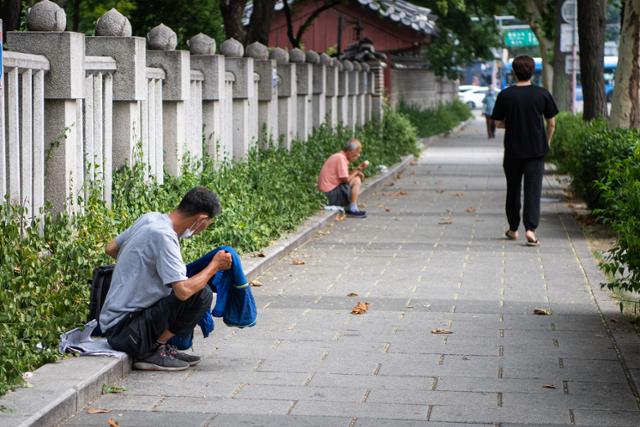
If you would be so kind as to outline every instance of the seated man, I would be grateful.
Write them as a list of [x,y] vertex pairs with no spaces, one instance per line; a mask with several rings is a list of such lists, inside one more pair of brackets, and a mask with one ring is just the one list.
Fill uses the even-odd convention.
[[100,326],[112,348],[130,354],[134,360],[134,368],[145,370],[182,370],[199,363],[200,357],[180,352],[166,342],[175,335],[182,336],[191,334],[195,326],[212,304],[212,291],[206,283],[219,271],[231,268],[232,259],[230,254],[223,250],[217,252],[205,267],[191,277],[187,277],[187,271],[181,256],[179,238],[186,238],[199,233],[210,225],[214,216],[220,212],[220,204],[216,194],[203,187],[196,187],[188,192],[175,210],[168,214],[153,212],[143,215],[129,228],[119,235],[107,245],[106,253],[117,259],[110,287],[100,314]]
[[356,218],[366,218],[366,212],[359,210],[357,203],[361,185],[364,178],[363,170],[368,166],[368,161],[363,162],[353,170],[349,171],[349,163],[357,160],[360,156],[362,149],[362,143],[357,139],[353,138],[346,143],[343,150],[330,156],[323,165],[320,171],[318,179],[318,189],[327,196],[329,205],[346,207],[345,212],[348,216]]

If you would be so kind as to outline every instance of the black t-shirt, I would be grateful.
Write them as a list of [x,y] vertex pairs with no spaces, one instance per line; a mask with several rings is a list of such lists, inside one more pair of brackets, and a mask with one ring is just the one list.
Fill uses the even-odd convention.
[[518,86],[514,85],[503,90],[498,95],[492,114],[493,119],[505,122],[505,134],[504,138],[505,156],[517,158],[529,158],[545,156],[549,149],[543,118],[548,119],[558,114],[558,109],[550,93],[545,89],[536,85]]

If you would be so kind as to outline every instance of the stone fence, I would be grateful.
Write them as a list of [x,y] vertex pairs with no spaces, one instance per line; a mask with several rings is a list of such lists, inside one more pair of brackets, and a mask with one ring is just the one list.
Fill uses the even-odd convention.
[[148,175],[162,181],[164,171],[177,176],[185,155],[200,158],[205,152],[218,162],[227,159],[243,159],[257,142],[262,129],[289,148],[294,139],[305,140],[313,129],[324,123],[353,127],[382,116],[382,86],[376,83],[381,81],[382,65],[338,60],[312,51],[269,49],[257,42],[245,48],[236,40],[225,40],[217,55],[215,41],[200,33],[188,41],[189,51],[176,50],[176,32],[161,24],[150,31],[146,39],[131,36],[131,26],[125,17],[113,9],[98,19],[95,38],[64,30],[65,22],[64,11],[51,1],[44,0],[31,7],[27,18],[28,32],[8,32],[6,43],[9,49],[2,54],[4,90],[0,90],[0,196],[24,205],[32,215],[48,201],[56,212],[75,209],[72,201],[86,189],[89,182],[99,183],[104,199],[110,203],[113,171],[140,160],[147,166]]

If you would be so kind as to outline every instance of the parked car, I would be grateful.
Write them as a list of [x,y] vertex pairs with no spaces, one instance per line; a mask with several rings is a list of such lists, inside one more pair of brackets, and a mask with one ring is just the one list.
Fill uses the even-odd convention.
[[472,86],[469,89],[462,91],[459,90],[458,94],[458,98],[464,103],[472,109],[480,108],[482,105],[482,101],[486,94],[488,90],[488,86]]

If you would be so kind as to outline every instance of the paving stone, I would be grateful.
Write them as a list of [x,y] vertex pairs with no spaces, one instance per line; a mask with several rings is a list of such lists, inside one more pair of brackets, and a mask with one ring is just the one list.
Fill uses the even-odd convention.
[[625,427],[626,426],[636,426],[640,425],[640,411],[611,411],[579,409],[573,411],[576,425],[607,426]]
[[351,422],[351,418],[345,417],[311,416],[275,415],[267,415],[263,414],[257,415],[235,414],[220,414],[208,423],[208,427],[238,427],[242,426],[281,427],[348,427]]
[[511,408],[492,408],[465,406],[434,406],[429,421],[465,422],[476,423],[504,423],[513,422],[551,424],[571,424],[569,411],[560,409],[548,408],[519,407],[516,412]]
[[296,404],[291,413],[295,415],[325,415],[359,417],[381,418],[382,419],[427,420],[428,406],[424,405],[391,404],[381,403],[361,403],[339,402],[301,401]]

